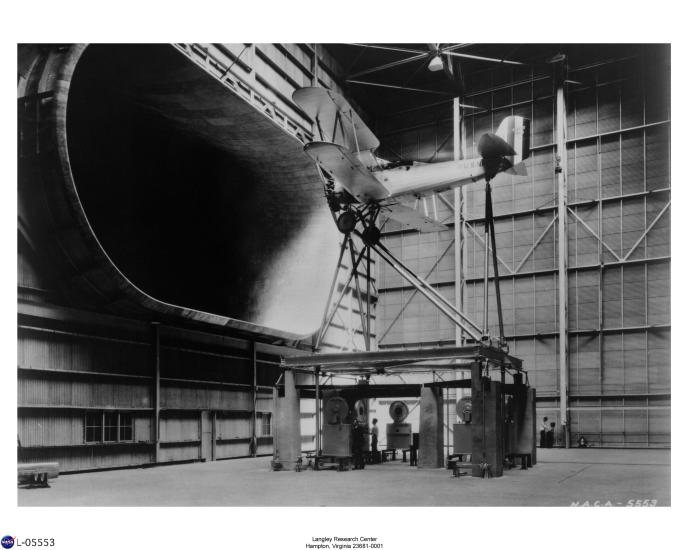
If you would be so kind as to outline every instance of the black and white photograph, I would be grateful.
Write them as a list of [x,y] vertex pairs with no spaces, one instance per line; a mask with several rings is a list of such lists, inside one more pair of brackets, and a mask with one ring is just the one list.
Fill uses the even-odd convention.
[[[261,514],[249,538],[216,546],[324,550],[400,548],[406,516],[417,548],[432,517],[439,518],[430,546],[451,544],[449,532],[482,519],[495,527],[512,508],[539,548],[538,514],[569,508],[672,508],[672,465],[672,396],[672,300],[672,44],[668,40],[531,41],[485,34],[481,42],[425,42],[428,28],[415,40],[349,41],[341,29],[334,41],[22,41],[16,43],[16,327],[16,388],[4,387],[16,396],[16,465],[3,467],[15,495],[5,495],[24,519],[75,511],[113,510],[119,520],[211,511],[218,525],[228,513]],[[18,532],[3,524],[2,546],[76,547],[45,530]],[[280,546],[271,517],[301,524]],[[586,526],[574,519],[559,536]],[[518,544],[516,532],[494,544]],[[5,442],[13,440],[11,417],[6,422]]]
[[[382,506],[568,505],[603,500],[608,484],[620,485],[619,502],[669,506],[670,384],[670,47],[664,44],[99,44],[19,45],[19,227],[18,470],[21,505],[207,505]],[[503,476],[499,492],[486,491],[485,478]],[[38,483],[54,486],[47,491],[25,490]],[[128,467],[177,463],[157,470]],[[179,491],[193,479],[196,490]]]

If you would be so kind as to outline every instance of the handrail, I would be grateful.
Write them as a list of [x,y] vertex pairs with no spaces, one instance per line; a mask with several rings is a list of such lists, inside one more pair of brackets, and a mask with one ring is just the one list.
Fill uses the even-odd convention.
[[305,126],[266,98],[251,84],[232,71],[232,64],[228,65],[211,52],[210,48],[197,44],[175,43],[173,47],[185,55],[230,90],[245,100],[260,112],[272,120],[289,133],[304,143],[313,141],[313,132],[311,128]]

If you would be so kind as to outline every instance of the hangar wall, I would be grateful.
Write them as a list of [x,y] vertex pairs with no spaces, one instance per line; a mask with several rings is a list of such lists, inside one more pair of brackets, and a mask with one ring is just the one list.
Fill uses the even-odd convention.
[[[61,75],[42,68],[68,52],[69,46],[19,46],[20,165],[18,239],[18,461],[58,461],[62,472],[192,460],[210,460],[272,453],[272,388],[279,376],[279,356],[309,350],[310,341],[288,341],[261,331],[240,330],[210,322],[212,315],[171,314],[119,307],[126,300],[84,293],[75,300],[72,288],[88,289],[100,266],[84,254],[65,266],[55,262],[68,240],[53,241],[54,233],[79,233],[64,218],[59,224],[48,214],[37,224],[36,209],[50,202],[49,193],[61,186],[60,172],[42,180],[39,188],[32,182],[33,170],[46,163],[43,143],[53,143],[42,109],[52,101],[49,95],[30,96],[30,87],[36,73],[42,74],[38,87],[48,87]],[[336,63],[323,51],[308,45],[196,44],[168,46],[167,56],[201,67],[213,78],[223,78],[229,94],[235,94],[289,134],[307,140],[310,129],[289,100],[292,88],[313,83],[316,77],[322,83],[335,87]],[[325,343],[335,346],[339,340],[347,340],[344,328],[335,326],[327,333]],[[119,230],[115,211],[107,230],[116,237]],[[136,200],[136,187],[147,183],[145,177],[129,188],[131,202]],[[304,431],[304,447],[313,446],[313,432]],[[120,241],[125,255],[137,244]],[[101,154],[94,138],[90,156]],[[255,158],[252,162],[266,166],[269,159]],[[139,250],[137,262],[145,261],[145,251]],[[161,83],[157,93],[170,92]],[[213,285],[212,273],[207,273],[206,282]],[[119,203],[110,200],[110,210]],[[180,280],[178,288],[189,282]]]
[[[279,355],[285,352],[279,347],[186,328],[148,323],[47,304],[20,304],[18,354],[18,432],[20,461],[59,461],[61,471],[66,471],[190,460],[210,460],[271,453],[272,387],[279,374]],[[256,448],[252,448],[255,370],[255,396]],[[159,419],[159,439],[155,429],[156,415]]]
[[[572,60],[568,78],[581,83],[567,85],[568,154],[568,262],[569,400],[572,441],[582,435],[595,446],[670,446],[670,130],[669,47],[660,45],[628,46],[622,57],[609,57],[604,48],[588,48],[584,61]],[[505,330],[512,353],[522,358],[538,394],[538,416],[556,420],[558,444],[564,443],[559,414],[557,230],[557,188],[555,170],[555,125],[554,80],[551,72],[531,73],[529,68],[500,67],[465,76],[467,89],[462,101],[482,108],[476,111],[464,110],[467,157],[475,156],[478,139],[485,132],[494,130],[505,115],[522,115],[532,119],[532,152],[526,179],[502,174],[492,182]],[[379,266],[379,348],[448,345],[455,343],[454,326],[382,262]],[[429,162],[453,158],[451,100],[400,113],[377,121],[387,155]],[[420,234],[402,230],[390,219],[384,227],[384,244],[413,269],[430,280],[451,301],[456,296],[454,231]],[[483,187],[474,185],[465,187],[464,310],[478,322],[482,321]],[[454,226],[454,196],[451,192],[432,202],[447,225]],[[497,334],[495,295],[490,291],[490,334]]]

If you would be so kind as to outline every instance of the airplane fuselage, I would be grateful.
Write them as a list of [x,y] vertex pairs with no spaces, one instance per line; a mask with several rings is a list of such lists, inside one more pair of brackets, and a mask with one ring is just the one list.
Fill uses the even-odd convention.
[[485,172],[481,164],[481,158],[424,164],[409,166],[401,166],[372,172],[373,176],[389,191],[389,199],[409,195],[415,196],[438,192],[477,181],[485,177]]

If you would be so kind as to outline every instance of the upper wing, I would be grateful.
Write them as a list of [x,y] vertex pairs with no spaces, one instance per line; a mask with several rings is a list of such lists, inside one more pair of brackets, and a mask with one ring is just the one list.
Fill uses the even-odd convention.
[[346,190],[360,202],[378,201],[388,197],[389,192],[369,171],[360,161],[355,154],[341,145],[327,142],[312,142],[304,145],[304,151],[324,169],[332,175]]
[[396,202],[392,202],[388,204],[381,205],[381,211],[389,217],[402,224],[405,229],[415,229],[421,232],[434,232],[448,230],[447,226],[430,217],[425,215],[419,211]]
[[321,134],[321,139],[342,145],[352,151],[374,150],[379,147],[380,142],[345,99],[336,93],[321,87],[305,87],[296,90],[292,95],[292,99],[308,116],[314,120]]

